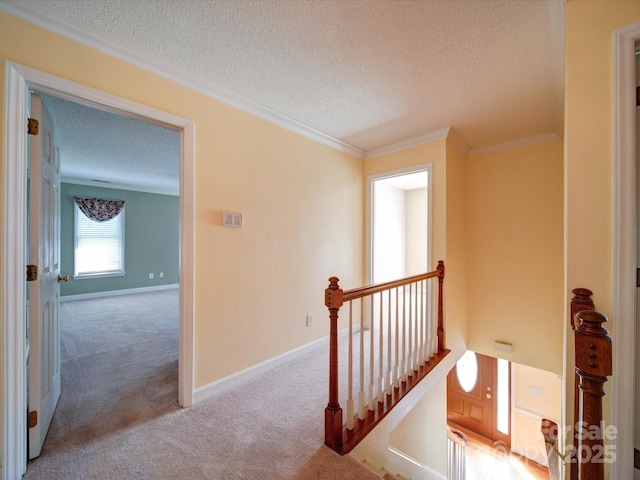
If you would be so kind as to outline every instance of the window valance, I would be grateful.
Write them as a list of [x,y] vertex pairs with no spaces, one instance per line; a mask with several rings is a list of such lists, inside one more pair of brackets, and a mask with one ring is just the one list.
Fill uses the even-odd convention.
[[76,203],[81,211],[89,218],[97,222],[102,222],[110,220],[116,217],[124,208],[125,200],[109,200],[94,198],[88,198],[74,197]]

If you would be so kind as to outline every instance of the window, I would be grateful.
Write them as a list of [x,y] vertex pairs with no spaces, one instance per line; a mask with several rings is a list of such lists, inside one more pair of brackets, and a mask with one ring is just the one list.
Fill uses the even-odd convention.
[[83,213],[76,203],[74,207],[75,247],[74,278],[124,275],[124,206],[120,213],[110,220],[100,222],[92,220]]

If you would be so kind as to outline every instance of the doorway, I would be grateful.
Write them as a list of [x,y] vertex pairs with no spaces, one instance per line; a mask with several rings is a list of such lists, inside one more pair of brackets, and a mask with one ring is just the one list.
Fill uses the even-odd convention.
[[26,122],[29,90],[34,90],[166,126],[180,132],[180,266],[180,272],[179,393],[179,404],[185,408],[193,403],[193,241],[194,219],[193,193],[194,133],[191,121],[47,74],[24,66],[8,62],[5,66],[5,103],[4,125],[9,126],[5,130],[4,158],[11,158],[15,161],[3,163],[2,203],[4,210],[2,232],[3,263],[1,277],[4,294],[0,327],[3,332],[2,343],[3,351],[1,401],[4,426],[2,433],[2,473],[9,478],[19,478],[26,469],[26,443],[27,420],[24,410],[26,403],[26,330],[25,326],[26,296],[24,281],[26,250],[26,185],[27,155],[25,143],[27,136]]
[[507,447],[511,447],[510,424],[511,413],[510,408],[510,366],[508,361],[479,354],[468,350],[460,359],[447,376],[447,417],[448,421],[480,435],[494,442],[499,442]]
[[[59,303],[74,300],[104,302],[99,297],[128,293],[141,293],[178,287],[179,283],[179,194],[178,187],[180,144],[178,131],[49,95],[32,92],[30,118],[39,121],[39,134],[29,136],[31,172],[27,215],[33,220],[28,224],[27,237],[31,240],[30,263],[45,268],[37,252],[51,252],[56,259],[53,283],[43,276],[36,281],[27,283],[27,292],[44,292],[41,285],[55,286],[58,295],[50,300],[46,323],[36,310],[37,298],[30,294],[31,318],[41,320],[27,325],[27,336],[32,329],[31,353],[42,363],[48,359],[39,353],[48,352],[54,363],[51,369],[40,368],[38,362],[27,358],[30,383],[28,391],[29,412],[37,412],[37,423],[29,429],[29,458],[38,457],[53,416],[57,397],[53,394],[49,402],[40,401],[40,372],[58,371],[51,383],[64,390],[71,384],[69,370],[79,356],[97,358],[108,350],[122,348],[119,341],[104,342],[108,333],[115,334],[117,322],[105,332],[78,342],[76,335],[101,324],[98,311],[79,324],[63,314],[75,311],[72,307],[60,308]],[[51,150],[56,161],[57,182],[49,195],[56,208],[37,209],[42,203],[33,197],[55,177],[47,174],[47,182],[38,182],[39,150],[41,145]],[[126,375],[105,383],[96,392],[119,403],[111,384],[131,391],[133,377]],[[146,330],[155,318],[152,314],[148,321],[136,317],[127,325],[132,327],[131,335],[123,335],[121,340],[133,341],[135,331]],[[163,340],[164,326],[146,335],[150,345]],[[70,403],[67,395],[64,412],[86,411],[84,403]],[[49,326],[57,334],[47,342],[38,333]],[[93,345],[93,349],[63,348],[73,338],[78,345]],[[38,233],[38,225],[51,226],[53,233],[47,236]],[[177,379],[174,375],[172,390],[175,396],[173,400],[163,397],[165,401],[177,403]],[[135,357],[135,368],[142,368],[147,361],[144,355]],[[177,338],[179,315],[173,308],[174,334]],[[177,363],[179,351],[173,350],[168,357]],[[146,379],[139,377],[134,380],[137,385],[145,385]],[[113,365],[117,364],[122,357],[112,357]],[[155,372],[149,368],[145,373],[155,377]],[[59,406],[55,416],[62,419]],[[153,389],[149,388],[146,393],[151,397]],[[56,218],[48,218],[56,211]],[[156,355],[152,349],[147,355]]]
[[367,262],[369,283],[380,283],[431,271],[431,194],[432,164],[423,164],[413,167],[380,174],[368,177],[368,209],[369,229],[367,250],[369,261]]

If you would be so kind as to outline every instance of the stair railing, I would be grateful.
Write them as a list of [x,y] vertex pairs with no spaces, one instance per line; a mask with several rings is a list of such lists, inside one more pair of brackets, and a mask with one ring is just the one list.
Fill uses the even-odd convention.
[[[445,349],[445,337],[443,311],[443,286],[445,271],[444,263],[440,261],[435,271],[390,282],[343,291],[339,286],[337,277],[331,277],[325,293],[325,304],[328,308],[330,321],[329,401],[325,411],[325,444],[342,455],[351,451],[396,404],[450,352]],[[346,334],[346,362],[339,362],[339,310],[347,303]],[[343,411],[339,399],[339,370],[346,367],[346,421],[343,421]],[[437,280],[437,291],[434,302],[432,284]]]
[[605,394],[604,385],[612,373],[612,342],[607,330],[603,325],[608,318],[596,310],[591,298],[592,292],[584,287],[572,290],[573,296],[570,307],[570,323],[575,332],[575,362],[574,423],[568,431],[573,434],[573,444],[569,452],[562,454],[557,449],[557,425],[549,420],[543,420],[541,427],[547,449],[550,476],[552,480],[559,477],[558,467],[568,454],[570,464],[570,480],[604,480],[604,463],[608,457],[603,441],[607,433],[603,421],[602,400]]
[[462,431],[455,429],[447,428],[448,444],[448,455],[447,480],[466,480],[466,450],[467,437]]

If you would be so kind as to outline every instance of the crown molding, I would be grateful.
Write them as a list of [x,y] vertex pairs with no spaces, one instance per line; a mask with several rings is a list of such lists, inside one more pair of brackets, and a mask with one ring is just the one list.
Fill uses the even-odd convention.
[[549,132],[542,134],[508,141],[497,144],[471,149],[469,146],[453,127],[448,127],[436,131],[372,150],[366,152],[364,159],[366,160],[412,148],[425,144],[444,139],[448,140],[466,155],[470,157],[483,155],[491,153],[544,143],[561,139],[561,137],[555,132]]
[[179,188],[159,188],[147,187],[117,183],[108,182],[96,180],[83,179],[68,177],[61,177],[61,183],[80,185],[102,188],[131,191],[172,196],[179,196]]
[[450,127],[446,138],[462,152],[467,156],[468,156],[471,150],[469,146],[453,127]]
[[562,139],[556,132],[548,132],[546,133],[508,141],[471,150],[469,154],[470,157],[478,156],[496,152],[518,148],[544,143]]
[[286,129],[338,150],[362,159],[365,155],[364,151],[306,125],[256,102],[247,99],[223,87],[205,79],[185,69],[161,59],[155,55],[120,39],[114,35],[90,26],[71,17],[54,8],[32,1],[5,0],[0,2],[0,10],[75,41],[154,73],[205,95],[232,106]]
[[446,139],[452,127],[447,127],[425,134],[421,135],[399,142],[386,146],[367,151],[364,156],[365,161],[366,160],[393,153],[436,141]]

